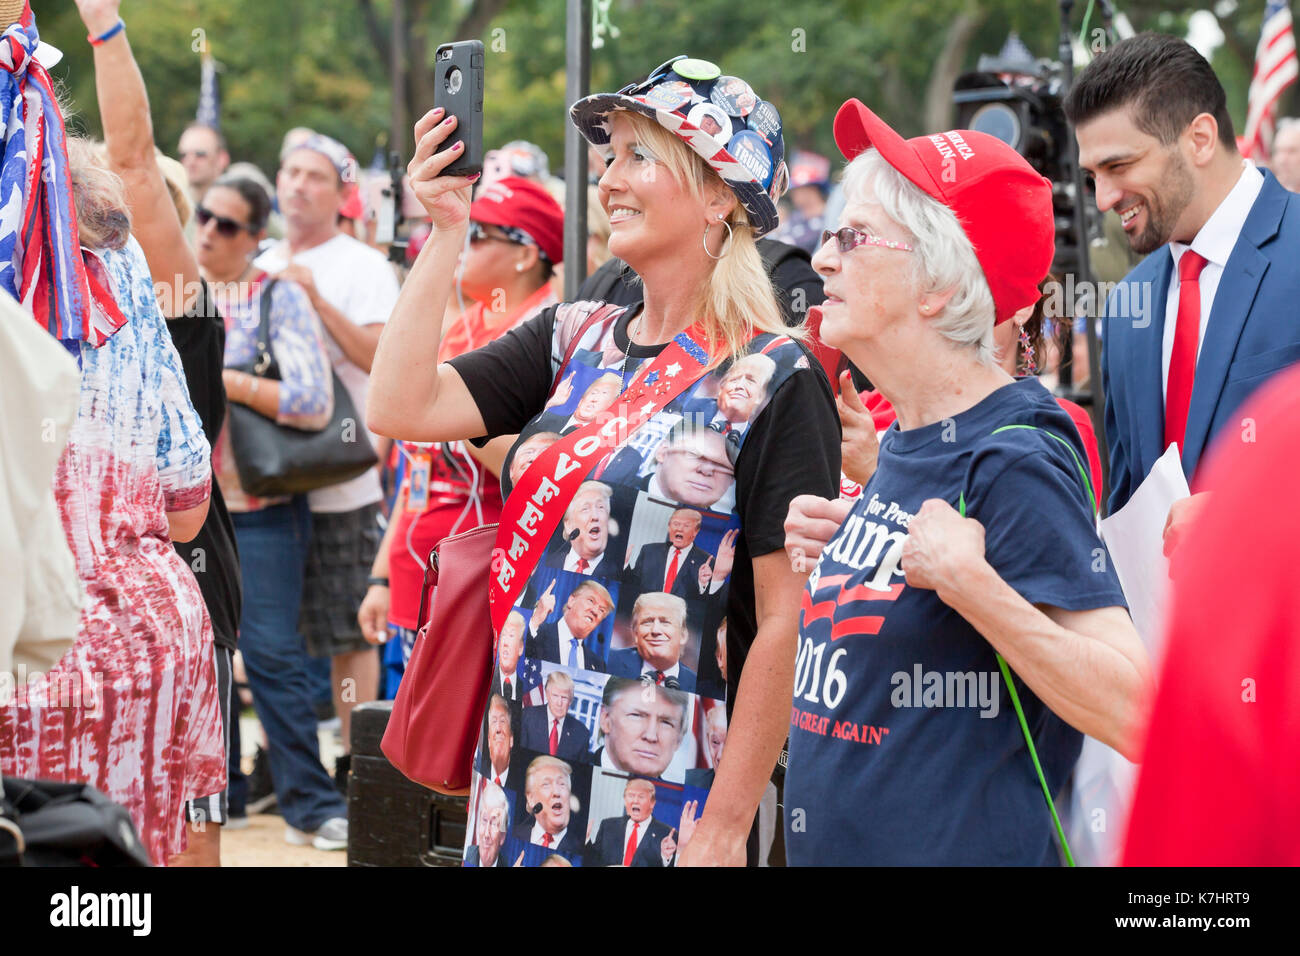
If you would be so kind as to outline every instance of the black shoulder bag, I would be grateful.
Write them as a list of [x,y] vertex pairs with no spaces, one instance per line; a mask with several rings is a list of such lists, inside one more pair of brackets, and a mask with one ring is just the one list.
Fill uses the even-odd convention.
[[[377,464],[377,457],[347,390],[333,371],[333,412],[329,424],[319,431],[307,431],[281,425],[244,404],[229,403],[230,441],[242,490],[255,497],[279,497],[307,492],[353,479]],[[280,370],[271,350],[270,317],[274,279],[262,284],[256,355],[242,370],[259,378],[281,381]]]

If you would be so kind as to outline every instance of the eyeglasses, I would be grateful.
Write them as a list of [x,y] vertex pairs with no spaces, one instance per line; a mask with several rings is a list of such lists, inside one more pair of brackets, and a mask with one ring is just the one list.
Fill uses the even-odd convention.
[[242,231],[257,232],[251,226],[226,217],[216,215],[201,205],[195,209],[195,217],[199,227],[204,228],[210,220],[215,222],[217,232],[223,237],[232,238]]
[[475,243],[483,241],[498,241],[513,244],[521,244],[517,240],[505,235],[497,235],[487,232],[486,228],[479,222],[471,220],[469,227],[469,231],[468,235],[470,243]]
[[845,254],[860,246],[865,245],[877,246],[900,251],[913,251],[913,247],[907,243],[895,240],[890,240],[861,231],[851,227],[845,226],[837,231],[823,230],[820,245],[824,246],[831,238],[835,238],[837,242],[837,249],[840,254]]

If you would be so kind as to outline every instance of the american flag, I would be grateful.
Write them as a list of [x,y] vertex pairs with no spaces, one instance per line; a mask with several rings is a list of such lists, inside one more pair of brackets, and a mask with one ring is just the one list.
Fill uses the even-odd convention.
[[201,78],[199,98],[196,114],[196,121],[213,129],[220,129],[220,94],[218,74],[218,65],[206,48],[201,55]]
[[1267,161],[1271,147],[1277,102],[1283,90],[1296,80],[1300,65],[1297,60],[1291,13],[1286,0],[1268,0],[1265,11],[1248,98],[1248,114],[1243,137],[1245,154],[1248,158]]

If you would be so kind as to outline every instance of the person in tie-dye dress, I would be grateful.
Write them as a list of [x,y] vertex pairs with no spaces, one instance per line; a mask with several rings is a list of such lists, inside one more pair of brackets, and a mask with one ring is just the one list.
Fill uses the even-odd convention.
[[225,759],[211,648],[211,624],[194,574],[172,547],[172,540],[189,540],[203,523],[210,491],[209,446],[189,399],[180,362],[155,299],[149,269],[137,241],[131,238],[119,181],[94,165],[90,148],[71,149],[71,172],[80,232],[86,266],[109,291],[127,321],[97,348],[82,340],[64,342],[81,367],[80,399],[77,417],[54,477],[58,512],[86,595],[76,642],[46,675],[26,675],[10,706],[0,709],[0,769],[5,775],[89,783],[128,809],[152,861],[161,864],[185,847],[184,800],[221,791],[225,781]]

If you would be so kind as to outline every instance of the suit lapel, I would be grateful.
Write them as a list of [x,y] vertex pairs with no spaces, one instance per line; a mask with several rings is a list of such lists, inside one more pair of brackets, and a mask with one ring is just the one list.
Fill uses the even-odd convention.
[[[1150,320],[1146,328],[1131,328],[1123,338],[1131,342],[1133,357],[1129,367],[1133,375],[1131,384],[1134,408],[1154,411],[1137,415],[1138,439],[1135,474],[1146,475],[1164,450],[1164,431],[1165,409],[1162,378],[1162,344],[1168,296],[1173,264],[1167,245],[1156,252],[1164,258],[1151,285],[1151,300],[1146,304]],[[1127,316],[1117,317],[1117,321],[1131,321],[1136,312],[1131,306]],[[1130,295],[1141,295],[1141,283],[1135,283]],[[1117,346],[1121,337],[1115,336]]]
[[1234,352],[1270,260],[1258,250],[1260,246],[1276,235],[1287,195],[1271,174],[1265,172],[1265,181],[1225,267],[1216,294],[1197,362],[1184,441],[1183,466],[1189,481],[1210,437],[1210,432]]

